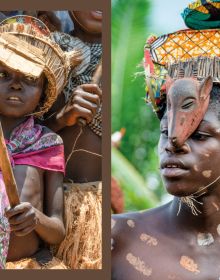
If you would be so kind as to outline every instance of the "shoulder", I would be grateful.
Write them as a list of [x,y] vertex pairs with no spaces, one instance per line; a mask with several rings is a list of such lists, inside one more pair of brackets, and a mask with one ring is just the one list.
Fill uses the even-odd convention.
[[[111,225],[112,231],[112,237],[115,243],[120,243],[121,241],[125,245],[126,240],[129,244],[134,241],[133,236],[137,234],[137,233],[141,235],[142,232],[146,232],[153,233],[156,231],[160,231],[164,228],[164,224],[166,224],[167,214],[168,209],[170,204],[167,204],[153,209],[136,212],[124,213],[122,214],[112,215]],[[126,235],[126,238],[123,237]]]
[[120,230],[120,228],[126,226],[124,225],[128,225],[130,227],[134,226],[135,224],[137,225],[140,223],[150,223],[151,225],[155,222],[155,218],[157,218],[157,219],[163,216],[167,209],[169,205],[169,203],[152,209],[143,210],[141,211],[131,212],[120,214],[116,214],[112,215],[112,229],[115,229],[113,228]]

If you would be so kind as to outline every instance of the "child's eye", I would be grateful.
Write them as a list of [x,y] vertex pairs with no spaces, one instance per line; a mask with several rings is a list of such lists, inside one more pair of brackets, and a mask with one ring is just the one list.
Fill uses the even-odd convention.
[[203,132],[196,132],[192,134],[191,137],[193,139],[199,141],[203,141],[209,138],[210,137],[212,136]]
[[25,79],[29,82],[34,83],[38,80],[37,79],[30,76],[25,76]]
[[4,78],[8,76],[9,75],[5,72],[0,72],[0,78]]

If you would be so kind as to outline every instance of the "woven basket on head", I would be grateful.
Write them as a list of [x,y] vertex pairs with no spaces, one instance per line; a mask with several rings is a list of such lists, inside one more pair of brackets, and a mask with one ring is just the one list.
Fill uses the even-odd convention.
[[165,99],[165,83],[167,74],[174,79],[186,77],[192,77],[200,81],[211,74],[215,83],[220,83],[220,29],[200,30],[192,30],[188,29],[157,37],[151,37],[148,39],[145,47],[144,62],[145,75],[147,87],[147,102],[151,103],[159,118],[161,117],[165,108],[164,103]]
[[0,63],[12,69],[34,78],[38,78],[43,73],[44,73],[48,81],[45,92],[45,98],[43,104],[41,104],[40,109],[34,114],[37,116],[41,116],[51,107],[57,96],[63,89],[67,81],[70,68],[76,66],[79,62],[79,53],[75,51],[67,53],[63,52],[61,48],[51,39],[49,30],[47,28],[39,19],[28,16],[17,16],[4,20],[0,25]]

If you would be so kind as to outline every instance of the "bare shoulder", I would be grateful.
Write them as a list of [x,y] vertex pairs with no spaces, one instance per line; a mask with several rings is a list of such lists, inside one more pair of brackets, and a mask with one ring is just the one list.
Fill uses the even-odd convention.
[[[159,255],[160,254],[159,241],[164,230],[168,226],[166,225],[167,219],[167,212],[169,208],[169,204],[149,210],[137,212],[133,212],[112,216],[112,279],[117,280],[143,279],[139,276],[151,276],[151,266],[145,265],[146,264],[151,263],[152,255],[152,251]],[[138,270],[142,266],[141,272]]]
[[[158,220],[159,221],[163,222],[166,216],[166,211],[168,210],[169,204],[167,204],[162,206],[148,210],[141,211],[135,212],[124,213],[122,214],[112,215],[111,225],[112,229],[112,236],[115,238],[119,238],[121,234],[121,233],[132,234],[133,234],[134,231],[138,231],[144,229],[151,228],[157,228],[158,224]],[[130,230],[133,229],[132,231]]]

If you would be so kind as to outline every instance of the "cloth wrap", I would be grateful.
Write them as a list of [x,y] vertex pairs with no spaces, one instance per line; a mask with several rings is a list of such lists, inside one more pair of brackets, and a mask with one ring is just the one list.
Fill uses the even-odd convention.
[[[33,117],[29,117],[22,123],[12,131],[10,139],[6,139],[6,144],[12,166],[13,167],[16,165],[27,165],[32,166],[46,170],[56,171],[64,173],[65,168],[64,165],[64,149],[61,137],[54,133],[46,127],[40,125],[35,123]],[[8,221],[4,215],[5,208],[9,207],[9,202],[7,196],[3,179],[1,171],[0,173],[0,269],[4,269],[7,256],[10,234],[10,229]]]

